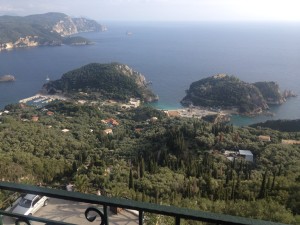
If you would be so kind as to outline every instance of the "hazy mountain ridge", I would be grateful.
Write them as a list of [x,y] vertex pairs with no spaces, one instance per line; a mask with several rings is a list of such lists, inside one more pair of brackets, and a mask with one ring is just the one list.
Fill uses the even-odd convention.
[[[48,13],[44,14],[40,14],[27,16],[23,17],[13,16],[0,16],[0,50],[20,47],[24,47],[44,45],[60,45],[64,43],[65,37],[75,34],[83,32],[96,31],[100,31],[104,28],[95,21],[84,18],[72,18],[66,14],[60,13]],[[84,42],[81,41],[81,43],[89,44],[87,40]]]

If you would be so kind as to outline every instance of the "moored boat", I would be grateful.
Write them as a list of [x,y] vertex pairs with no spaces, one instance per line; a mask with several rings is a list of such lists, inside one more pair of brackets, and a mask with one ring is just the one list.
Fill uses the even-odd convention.
[[15,81],[16,80],[14,76],[12,75],[2,75],[4,76],[0,76],[0,82],[6,82]]

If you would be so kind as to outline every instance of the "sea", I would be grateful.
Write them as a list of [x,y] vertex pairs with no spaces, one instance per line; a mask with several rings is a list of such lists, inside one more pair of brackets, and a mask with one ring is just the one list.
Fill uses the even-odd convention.
[[48,77],[52,80],[58,79],[66,72],[80,67],[89,63],[103,63],[118,62],[126,64],[145,75],[146,79],[152,83],[151,88],[159,97],[159,101],[151,105],[160,109],[171,109],[182,108],[180,102],[189,86],[193,82],[212,75],[223,73],[236,76],[245,82],[270,81],[276,81],[282,90],[287,89],[294,91],[299,97],[290,98],[283,105],[270,107],[275,116],[260,116],[254,117],[232,116],[231,123],[238,126],[242,126],[274,119],[300,119],[300,113],[300,23],[294,23],[222,22],[112,22],[108,21],[104,24],[109,28],[106,32],[93,32],[79,34],[93,41],[93,45],[81,46],[31,47],[0,52],[0,75],[10,74],[15,76],[16,82],[0,83],[0,109],[4,108],[6,104],[16,103],[21,99],[34,95],[40,90]]

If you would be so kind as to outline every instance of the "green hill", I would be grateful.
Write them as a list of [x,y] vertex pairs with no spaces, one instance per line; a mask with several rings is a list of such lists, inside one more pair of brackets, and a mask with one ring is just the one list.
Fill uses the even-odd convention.
[[63,74],[62,78],[58,80],[50,82],[44,85],[44,88],[49,94],[62,93],[69,96],[76,96],[80,92],[85,92],[103,99],[127,100],[133,97],[140,98],[145,101],[151,102],[157,98],[147,87],[146,81],[144,76],[125,65],[116,63],[106,64],[91,63],[82,67]]
[[253,84],[247,83],[240,80],[236,77],[223,74],[219,74],[214,76],[202,79],[191,84],[189,89],[186,91],[186,95],[181,102],[183,105],[187,106],[191,105],[209,107],[232,108],[237,108],[240,113],[249,114],[257,114],[269,108],[268,104],[281,104],[285,101],[285,97],[280,92],[278,84],[274,82],[257,82]]
[[300,119],[296,119],[298,120],[269,120],[265,122],[253,124],[251,127],[255,127],[256,128],[260,127],[274,129],[272,130],[277,130],[283,132],[300,132]]

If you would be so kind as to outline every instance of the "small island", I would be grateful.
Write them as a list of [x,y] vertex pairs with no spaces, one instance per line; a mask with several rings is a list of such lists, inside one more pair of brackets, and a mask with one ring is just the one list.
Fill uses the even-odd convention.
[[0,76],[0,82],[11,82],[16,80],[14,76],[12,75],[2,75],[4,76]]
[[135,98],[145,102],[152,102],[158,100],[158,98],[148,87],[145,76],[126,65],[117,63],[104,64],[92,63],[68,72],[62,75],[61,79],[53,81],[50,81],[43,86],[43,93],[50,95],[62,95],[66,97],[78,100],[78,99],[91,100],[113,100],[121,102],[126,102],[131,98]]
[[257,82],[253,84],[242,81],[237,77],[224,74],[219,74],[214,76],[202,79],[191,84],[189,89],[186,91],[186,95],[181,102],[183,106],[194,106],[216,108],[224,110],[230,110],[239,114],[250,116],[252,116],[267,112],[270,105],[276,105],[284,103],[287,97],[296,96],[292,92],[286,91],[282,94],[277,83],[273,82]]

